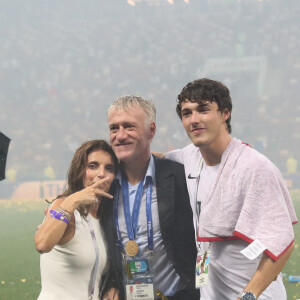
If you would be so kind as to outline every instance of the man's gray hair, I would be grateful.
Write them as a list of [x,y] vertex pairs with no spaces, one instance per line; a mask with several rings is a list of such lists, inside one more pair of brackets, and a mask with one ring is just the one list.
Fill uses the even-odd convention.
[[146,118],[145,122],[148,126],[151,122],[156,122],[156,110],[154,102],[150,100],[145,100],[144,98],[132,95],[126,95],[128,96],[123,96],[118,98],[112,103],[107,112],[108,114],[113,110],[120,110],[129,111],[133,106],[139,107],[143,110],[146,116]]

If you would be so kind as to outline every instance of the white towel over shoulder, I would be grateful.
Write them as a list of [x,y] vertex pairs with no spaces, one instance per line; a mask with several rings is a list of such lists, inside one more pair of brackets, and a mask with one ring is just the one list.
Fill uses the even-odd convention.
[[201,205],[201,212],[199,222],[198,235],[197,237],[199,241],[214,241],[227,239],[242,238],[248,242],[255,240],[259,240],[267,249],[265,252],[276,261],[294,241],[294,235],[292,224],[297,223],[297,219],[290,196],[280,172],[274,164],[263,155],[234,137],[223,154],[215,183],[208,197]]

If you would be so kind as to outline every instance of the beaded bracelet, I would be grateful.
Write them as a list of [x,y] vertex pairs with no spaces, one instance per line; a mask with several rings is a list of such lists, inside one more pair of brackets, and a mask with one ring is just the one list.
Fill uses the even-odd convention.
[[60,205],[59,208],[62,209],[62,210],[70,215],[72,215],[72,213]]
[[61,213],[55,210],[50,210],[50,216],[58,220],[64,221],[67,225],[69,222],[68,218],[67,218]]
[[57,207],[56,210],[57,211],[61,213],[70,221],[71,219],[71,214],[67,211],[66,211],[60,207]]

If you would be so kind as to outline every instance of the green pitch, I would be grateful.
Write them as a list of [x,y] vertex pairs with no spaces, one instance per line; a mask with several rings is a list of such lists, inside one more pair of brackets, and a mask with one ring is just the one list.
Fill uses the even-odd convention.
[[41,204],[39,209],[28,208],[28,204],[24,205],[16,203],[9,207],[0,207],[0,222],[0,300],[32,300],[37,299],[40,289],[39,253],[35,250],[34,239],[33,239],[37,224],[41,223],[43,216],[43,209]]
[[[36,230],[37,225],[41,223],[44,215],[43,212],[46,206],[43,202],[16,202],[0,200],[0,300],[33,300],[37,299],[40,289],[39,255],[35,249],[33,236]],[[295,249],[292,255],[282,273],[285,275],[284,280],[288,295],[287,300],[300,299],[300,283],[292,283],[288,282],[288,275],[300,275],[300,224],[294,225],[295,235]],[[298,218],[300,217],[300,191],[291,192]]]

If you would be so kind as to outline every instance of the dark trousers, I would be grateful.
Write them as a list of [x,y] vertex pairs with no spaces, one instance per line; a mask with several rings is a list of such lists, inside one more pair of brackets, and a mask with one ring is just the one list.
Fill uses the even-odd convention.
[[195,289],[191,290],[189,290],[185,289],[177,292],[172,296],[166,297],[170,300],[200,300],[200,291]]

